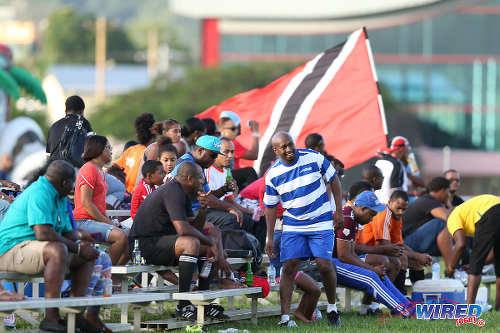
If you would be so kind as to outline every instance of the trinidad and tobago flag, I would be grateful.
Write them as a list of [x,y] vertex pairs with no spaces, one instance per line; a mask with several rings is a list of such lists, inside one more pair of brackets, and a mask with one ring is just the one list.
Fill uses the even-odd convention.
[[325,151],[342,161],[346,168],[359,164],[374,156],[377,150],[387,145],[387,129],[383,105],[378,86],[378,81],[366,29],[362,28],[352,33],[344,43],[335,46],[318,55],[313,59],[264,87],[239,94],[196,115],[200,118],[208,117],[217,120],[221,112],[228,110],[237,113],[241,119],[241,134],[237,140],[246,147],[250,147],[252,140],[252,134],[246,125],[248,120],[257,120],[260,126],[259,158],[255,161],[244,161],[251,163],[261,176],[275,158],[271,148],[271,139],[274,133],[281,131],[289,132],[296,142],[297,148],[304,147],[305,138],[312,133],[319,133],[325,138]]

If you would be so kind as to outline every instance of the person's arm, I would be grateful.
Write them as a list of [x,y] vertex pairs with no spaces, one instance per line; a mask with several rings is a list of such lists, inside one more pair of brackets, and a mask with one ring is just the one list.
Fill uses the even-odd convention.
[[267,238],[268,238],[266,246],[266,252],[270,258],[274,258],[275,257],[274,250],[274,231],[277,215],[277,206],[273,206],[275,207],[266,207],[265,212],[267,231]]
[[208,198],[207,200],[208,195],[210,195],[211,191],[210,191],[206,193],[199,192],[198,195],[198,202],[199,202],[201,206],[199,210],[198,211],[198,215],[191,221],[190,222],[195,228],[201,231],[203,230],[205,224],[206,216],[206,210],[208,202]]
[[401,245],[397,244],[391,244],[393,243],[383,245],[371,246],[363,244],[356,243],[355,246],[355,252],[359,254],[377,254],[395,256],[399,256],[400,250]]
[[176,147],[178,154],[178,158],[186,153],[186,147],[184,143],[185,142],[180,141],[172,144]]
[[80,187],[81,203],[93,220],[113,225],[111,221],[99,211],[93,202],[92,199],[93,190],[87,184],[82,184]]
[[224,200],[231,204],[234,207],[242,212],[246,214],[253,215],[253,211],[247,208],[242,206],[235,202],[233,198],[225,198]]
[[178,236],[190,236],[199,239],[202,244],[210,246],[214,246],[216,245],[213,240],[201,232],[192,225],[187,221],[183,221],[175,220],[172,223],[177,232]]
[[155,142],[153,142],[153,143],[149,145],[145,151],[144,155],[146,160],[157,160],[158,158],[158,149],[159,151],[158,144]]
[[394,256],[400,257],[404,252],[404,248],[401,244],[393,243],[386,239],[379,239],[377,240],[378,246],[380,246],[386,249],[397,247],[398,251]]
[[446,208],[439,206],[441,207],[437,207],[431,210],[430,213],[434,218],[438,218],[443,220],[446,221],[447,219],[448,214],[448,210]]
[[258,122],[254,121],[250,121],[249,127],[252,132],[253,138],[251,148],[244,153],[241,157],[242,159],[251,160],[255,160],[258,158],[259,146],[259,126]]
[[426,253],[419,253],[414,251],[410,248],[404,244],[403,245],[404,249],[404,253],[408,258],[409,259],[415,260],[418,264],[424,266],[428,266],[432,264],[432,256]]
[[381,277],[385,276],[385,271],[379,267],[370,265],[360,259],[356,254],[354,250],[355,245],[355,241],[350,241],[337,238],[337,256],[340,261],[344,263],[361,267],[375,272]]
[[407,176],[412,182],[415,186],[420,187],[425,187],[425,184],[422,178],[414,175],[409,172],[407,172]]
[[334,215],[334,223],[336,228],[341,228],[343,225],[342,199],[342,189],[341,184],[339,179],[336,175],[331,182],[330,185],[332,192],[334,196],[334,200],[336,205],[336,211]]
[[211,194],[207,196],[208,202],[208,206],[215,209],[225,211],[236,216],[237,220],[240,225],[241,226],[243,222],[243,217],[241,211],[240,211],[224,200],[219,200],[215,195]]
[[455,270],[455,268],[465,249],[466,245],[466,238],[463,229],[458,229],[454,232],[453,237],[455,244],[452,254],[452,258],[449,266],[445,268],[445,276],[448,277],[452,277]]
[[6,180],[1,180],[1,185],[4,187],[13,188],[17,191],[20,191],[20,186],[17,184],[13,182]]

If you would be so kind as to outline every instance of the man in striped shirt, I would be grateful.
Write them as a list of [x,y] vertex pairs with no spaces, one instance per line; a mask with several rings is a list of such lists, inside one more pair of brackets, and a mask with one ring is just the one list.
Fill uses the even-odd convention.
[[[335,304],[336,290],[336,273],[331,260],[332,256],[334,240],[333,221],[335,216],[335,224],[342,225],[343,220],[341,198],[341,185],[334,168],[323,155],[308,149],[296,149],[292,138],[287,132],[277,132],[272,139],[272,148],[278,158],[268,171],[265,180],[266,188],[263,202],[266,208],[268,242],[266,246],[266,251],[270,257],[274,257],[274,245],[273,240],[276,217],[276,208],[279,202],[285,210],[283,214],[283,229],[281,245],[281,261],[284,262],[280,285],[280,292],[282,317],[278,325],[292,327],[297,324],[289,318],[290,304],[293,287],[293,280],[297,272],[300,261],[305,258],[315,258],[326,292],[328,300],[327,316],[329,325],[340,327],[340,318]],[[330,186],[334,195],[336,207],[335,215],[332,212],[325,183]]]

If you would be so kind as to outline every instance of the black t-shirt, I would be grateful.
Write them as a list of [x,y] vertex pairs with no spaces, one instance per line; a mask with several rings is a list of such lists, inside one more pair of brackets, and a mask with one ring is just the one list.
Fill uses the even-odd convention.
[[408,208],[402,217],[402,231],[403,237],[408,236],[421,226],[427,222],[434,218],[430,212],[433,209],[437,207],[444,207],[444,205],[438,201],[429,194],[425,194],[416,200],[408,206]]
[[190,199],[184,192],[180,184],[175,179],[161,186],[146,197],[137,211],[130,234],[130,238],[135,239],[139,238],[158,237],[166,235],[175,235],[177,233],[172,221],[187,221],[188,217],[193,216]]
[[465,202],[464,201],[460,196],[459,196],[455,194],[454,193],[451,203],[453,207],[455,207]]
[[[56,148],[64,132],[66,125],[74,126],[78,119],[78,115],[74,114],[67,114],[65,117],[57,121],[51,126],[49,130],[47,139],[46,152],[51,154]],[[83,122],[83,126],[87,132],[92,132],[92,130],[90,123],[82,116]]]

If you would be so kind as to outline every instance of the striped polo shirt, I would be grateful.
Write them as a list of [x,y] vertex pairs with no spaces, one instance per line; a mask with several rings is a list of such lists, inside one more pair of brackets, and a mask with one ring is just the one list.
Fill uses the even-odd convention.
[[333,229],[333,215],[329,199],[327,194],[325,182],[330,183],[336,175],[336,171],[330,163],[323,155],[308,149],[296,149],[296,161],[290,165],[285,164],[279,159],[274,163],[266,174],[265,185],[264,206],[269,207],[275,207],[280,201],[285,211],[283,215],[283,231],[307,232]]

